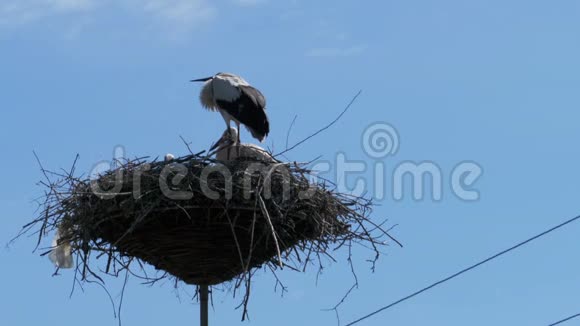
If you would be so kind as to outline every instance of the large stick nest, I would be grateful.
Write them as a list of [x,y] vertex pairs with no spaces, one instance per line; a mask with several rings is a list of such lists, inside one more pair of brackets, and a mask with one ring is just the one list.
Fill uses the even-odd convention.
[[[45,170],[47,191],[40,217],[25,227],[26,231],[39,231],[39,241],[50,232],[59,228],[63,234],[61,241],[70,241],[76,260],[76,267],[84,281],[92,276],[100,280],[99,273],[117,275],[135,261],[142,269],[145,262],[164,272],[161,278],[172,276],[188,284],[212,285],[235,279],[247,279],[257,267],[266,266],[273,270],[283,267],[303,272],[310,262],[329,256],[333,250],[345,245],[350,247],[354,241],[374,250],[375,260],[379,254],[379,247],[385,245],[389,237],[386,231],[369,219],[372,204],[369,200],[335,192],[327,181],[310,181],[310,172],[305,166],[294,163],[265,163],[245,161],[235,161],[224,164],[199,155],[191,155],[168,162],[156,161],[148,162],[144,159],[121,162],[119,166],[94,178],[78,178],[73,176],[74,172],[51,174]],[[92,266],[97,260],[88,257],[104,258],[105,263],[99,268]],[[155,282],[160,277],[146,277]],[[55,175],[59,176],[57,181],[51,181]]]

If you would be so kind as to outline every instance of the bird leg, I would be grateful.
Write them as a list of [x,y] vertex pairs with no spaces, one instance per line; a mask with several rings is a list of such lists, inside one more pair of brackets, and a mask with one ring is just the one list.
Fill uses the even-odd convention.
[[[225,121],[226,123],[226,129],[228,133],[231,137],[230,125],[230,121],[226,119]],[[227,161],[231,160],[230,159],[230,146],[227,146],[225,149],[227,150],[226,157]]]
[[238,122],[236,122],[238,132],[237,135],[237,155],[238,159],[240,156],[241,140],[240,142],[240,132],[241,134],[240,123]]

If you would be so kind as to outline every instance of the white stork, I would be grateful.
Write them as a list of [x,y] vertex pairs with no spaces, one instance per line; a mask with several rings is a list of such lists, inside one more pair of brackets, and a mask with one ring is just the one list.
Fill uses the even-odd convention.
[[52,249],[48,256],[51,261],[56,267],[65,269],[72,268],[73,266],[72,248],[70,242],[66,240],[61,239],[64,232],[61,227],[59,227],[52,241]]
[[241,158],[250,159],[267,163],[274,163],[278,161],[271,156],[265,149],[253,144],[241,144],[236,141],[239,139],[237,129],[231,127],[225,131],[220,139],[214,144],[210,150],[210,152],[217,149],[216,155],[216,159],[220,161],[226,161],[235,160]]
[[[252,135],[261,142],[265,139],[269,132],[269,121],[265,111],[266,107],[266,100],[262,93],[257,89],[253,87],[241,77],[230,73],[219,73],[211,77],[192,80],[192,82],[205,82],[201,91],[200,100],[203,106],[210,111],[219,111],[227,124],[226,130],[230,130],[230,121],[234,121],[237,126],[238,132],[241,124],[245,125]],[[237,132],[237,142],[240,143],[239,134]]]
[[176,157],[172,154],[170,153],[167,153],[164,158],[165,163],[166,162],[170,162],[174,160],[175,158]]

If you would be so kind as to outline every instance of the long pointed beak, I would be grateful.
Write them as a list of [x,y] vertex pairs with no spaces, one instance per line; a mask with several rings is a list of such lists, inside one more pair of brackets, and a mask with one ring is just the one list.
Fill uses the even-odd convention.
[[226,136],[222,136],[210,149],[210,152],[213,151],[221,146],[224,148],[227,147],[232,146],[234,143],[234,141],[230,139],[230,138]]
[[222,140],[221,139],[219,140],[213,145],[212,146],[209,150],[211,152],[212,152],[220,146]]
[[190,82],[204,82],[209,80],[213,78],[214,77],[205,77],[207,78],[202,78],[198,79],[190,80]]

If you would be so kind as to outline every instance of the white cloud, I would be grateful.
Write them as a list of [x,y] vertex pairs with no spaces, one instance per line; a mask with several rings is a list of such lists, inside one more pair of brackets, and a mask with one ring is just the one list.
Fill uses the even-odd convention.
[[249,7],[259,5],[264,3],[268,0],[233,0],[233,2],[241,6],[244,6]]
[[146,0],[133,3],[143,3],[143,10],[148,13],[152,14],[172,24],[184,26],[190,26],[210,20],[215,16],[215,8],[209,4],[209,2],[205,0]]
[[357,46],[345,47],[328,47],[314,48],[307,51],[306,56],[313,57],[348,57],[360,55],[366,51],[367,46],[363,45],[355,45]]
[[99,9],[111,8],[118,11],[124,11],[129,14],[143,14],[172,31],[172,34],[187,33],[195,26],[212,20],[216,14],[216,10],[209,0],[0,0],[0,26],[18,26],[36,22],[42,19],[65,15],[82,14],[94,14]]
[[148,16],[156,23],[152,26],[161,30],[161,34],[167,40],[180,42],[187,40],[192,30],[199,26],[213,21],[217,14],[216,8],[211,4],[210,0],[123,0],[130,2],[131,6],[130,11],[138,10]]
[[43,2],[54,8],[55,10],[62,11],[74,11],[85,10],[90,9],[96,4],[94,0],[44,0]]
[[97,3],[93,0],[3,0],[0,4],[0,26],[5,25],[20,25],[32,22],[45,17],[64,14],[85,12],[93,8]]

